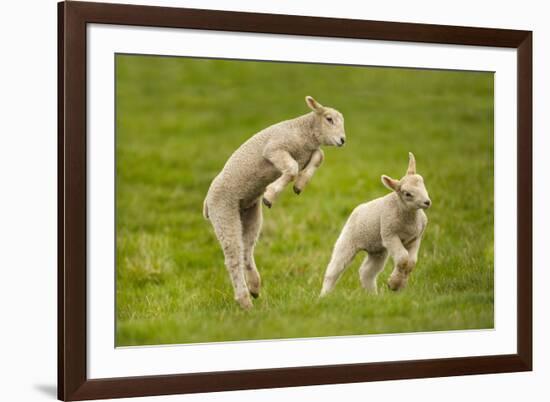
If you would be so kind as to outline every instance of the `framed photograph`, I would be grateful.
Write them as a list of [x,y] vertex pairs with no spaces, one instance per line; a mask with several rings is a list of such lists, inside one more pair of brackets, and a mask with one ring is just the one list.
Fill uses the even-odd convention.
[[80,2],[59,2],[59,149],[58,396],[62,401],[523,371],[532,370],[532,32],[526,31]]

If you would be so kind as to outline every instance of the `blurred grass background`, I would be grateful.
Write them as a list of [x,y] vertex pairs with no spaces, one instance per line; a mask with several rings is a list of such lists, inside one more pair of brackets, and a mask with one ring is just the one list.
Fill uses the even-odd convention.
[[[493,328],[493,73],[487,73],[194,59],[152,56],[116,55],[117,200],[116,342],[117,346],[447,330]],[[326,160],[299,198],[288,187],[272,210],[264,209],[264,228],[254,256],[263,279],[263,290],[252,311],[242,312],[234,301],[221,250],[209,222],[202,217],[202,203],[210,183],[232,152],[254,133],[274,123],[308,113],[303,97],[310,94],[323,104],[339,109],[346,118],[347,145],[341,149],[325,148]],[[365,294],[359,284],[357,270],[364,255],[358,255],[331,295],[320,301],[317,297],[334,242],[354,206],[387,193],[380,181],[381,173],[400,178],[406,172],[408,151],[416,153],[418,172],[424,176],[434,206],[427,211],[430,220],[420,252],[418,265],[405,291],[393,294],[386,286],[390,262],[379,279],[379,296]]]

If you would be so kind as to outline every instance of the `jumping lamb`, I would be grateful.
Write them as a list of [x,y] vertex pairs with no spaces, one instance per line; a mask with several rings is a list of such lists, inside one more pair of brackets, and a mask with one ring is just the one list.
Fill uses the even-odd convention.
[[262,223],[262,202],[270,208],[286,185],[294,180],[294,193],[300,194],[324,159],[320,145],[343,146],[345,141],[344,119],[341,113],[334,109],[323,106],[310,96],[306,96],[306,102],[312,112],[296,118],[275,124],[257,133],[240,146],[230,157],[222,170],[212,181],[204,202],[203,211],[205,218],[210,220],[224,253],[225,263],[233,286],[235,299],[243,309],[252,308],[251,296],[258,297],[261,285],[261,279],[254,260],[254,248],[260,232]]
[[424,210],[430,207],[431,202],[422,177],[416,173],[416,162],[413,154],[409,152],[409,163],[406,175],[399,181],[384,175],[380,178],[383,183],[392,193],[360,205],[351,214],[335,244],[332,256],[324,277],[321,296],[328,294],[334,287],[338,279],[359,251],[365,250],[368,255],[360,266],[359,275],[361,284],[368,292],[377,293],[377,276],[383,269],[389,253],[394,262],[394,269],[388,281],[389,288],[394,291],[402,289],[406,286],[409,276],[416,264],[422,237],[428,221]]

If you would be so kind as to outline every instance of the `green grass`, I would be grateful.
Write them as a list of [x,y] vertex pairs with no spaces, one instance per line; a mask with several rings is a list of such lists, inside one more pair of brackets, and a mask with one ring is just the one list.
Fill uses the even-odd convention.
[[[118,55],[116,73],[117,129],[117,200],[116,345],[136,345],[201,342],[488,328],[493,328],[493,74],[486,73],[268,63]],[[209,223],[202,218],[202,203],[209,185],[234,150],[255,132],[273,123],[307,113],[304,96],[308,94],[342,112],[346,119],[347,145],[341,149],[325,148],[326,160],[299,198],[288,187],[272,210],[264,209],[264,227],[255,255],[263,281],[262,293],[251,312],[243,312],[234,301],[221,250]],[[350,212],[358,204],[388,193],[379,180],[381,173],[400,178],[407,168],[407,151],[415,152],[419,174],[423,174],[434,205],[427,211],[430,221],[420,250],[419,261],[405,292],[391,293],[384,284],[391,270],[389,262],[379,280],[380,295],[374,296],[363,293],[356,274],[363,255],[357,257],[329,297],[319,301],[317,297],[334,242]]]

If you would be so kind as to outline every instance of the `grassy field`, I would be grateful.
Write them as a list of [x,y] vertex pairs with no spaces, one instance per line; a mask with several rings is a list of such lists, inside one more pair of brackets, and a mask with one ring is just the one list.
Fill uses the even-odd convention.
[[[221,341],[488,328],[493,328],[493,74],[485,73],[246,62],[118,55],[116,72],[117,130],[117,203],[116,342],[117,346]],[[325,162],[300,197],[287,188],[272,210],[264,209],[264,228],[254,255],[265,286],[252,311],[242,312],[233,300],[232,289],[223,264],[223,255],[209,223],[202,216],[202,203],[210,182],[234,150],[251,135],[271,124],[309,112],[303,98],[307,94],[341,111],[346,119],[347,145],[342,148],[325,148]],[[389,262],[379,280],[380,295],[365,295],[356,274],[363,255],[358,256],[329,297],[319,301],[317,297],[333,245],[348,215],[357,204],[388,193],[379,180],[381,173],[400,178],[406,171],[408,150],[416,154],[418,172],[424,176],[434,206],[427,211],[430,220],[420,252],[418,265],[405,292],[393,293],[384,285],[390,270]]]

